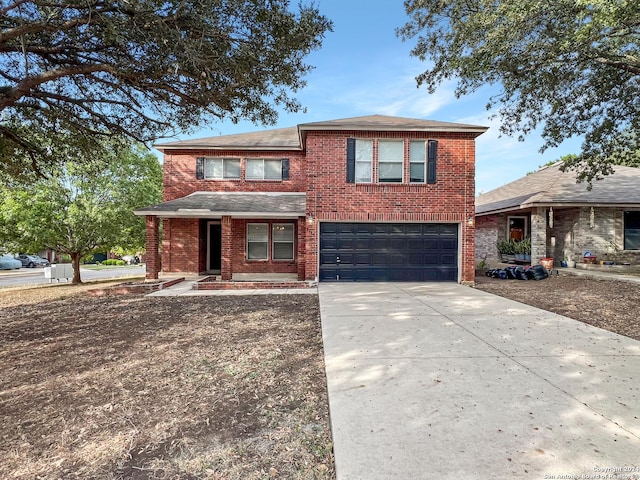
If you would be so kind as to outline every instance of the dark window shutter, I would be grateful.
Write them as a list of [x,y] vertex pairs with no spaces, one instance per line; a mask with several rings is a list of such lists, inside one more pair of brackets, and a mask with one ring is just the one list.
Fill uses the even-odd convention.
[[435,140],[429,140],[428,143],[427,166],[427,184],[436,184],[436,174],[437,152],[437,148],[438,142]]
[[352,138],[347,138],[347,162],[346,166],[347,170],[347,183],[355,183],[355,156],[356,150],[355,146],[356,144],[356,140]]
[[196,179],[204,179],[204,157],[197,157],[196,160]]
[[282,158],[282,171],[281,169],[282,175],[282,180],[288,180],[289,178],[289,160],[288,158],[284,158],[283,160]]

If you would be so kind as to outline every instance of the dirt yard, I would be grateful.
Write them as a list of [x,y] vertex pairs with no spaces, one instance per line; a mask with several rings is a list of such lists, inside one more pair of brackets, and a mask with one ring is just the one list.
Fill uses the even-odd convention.
[[[0,478],[15,479],[305,479],[335,479],[317,297],[313,295],[283,296],[178,297],[89,297],[84,291],[95,286],[62,285],[28,290],[0,289]],[[539,281],[500,280],[477,276],[477,288],[558,313],[640,340],[640,320],[637,311],[640,285],[581,277],[562,276]]]
[[572,318],[594,326],[640,340],[640,317],[638,310],[640,295],[640,285],[621,281],[601,280],[590,277],[582,277],[567,275],[561,275],[538,281],[506,280],[476,276],[476,288]]
[[91,298],[82,292],[91,286],[64,286],[17,291],[0,290],[0,459],[0,478],[21,479],[331,479],[335,478],[328,413],[318,302],[316,295],[235,297],[155,297],[131,296]]

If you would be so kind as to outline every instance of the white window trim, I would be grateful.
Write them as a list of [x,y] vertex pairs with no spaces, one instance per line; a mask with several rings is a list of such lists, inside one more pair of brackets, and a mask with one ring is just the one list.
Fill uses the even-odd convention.
[[[409,140],[409,155],[408,159],[409,163],[409,184],[422,185],[427,183],[427,154],[428,148],[427,144],[428,140]],[[411,156],[411,143],[422,143],[424,148],[424,156],[420,162],[416,161],[412,161]],[[411,168],[412,164],[422,164],[423,181],[411,181]]]
[[[247,223],[246,230],[246,239],[245,250],[246,248],[245,257],[248,262],[264,262],[269,261],[269,244],[270,246],[269,237],[269,224],[260,222],[253,222]],[[250,244],[249,235],[249,229],[251,225],[260,225],[266,227],[266,242],[251,242],[254,243],[266,243],[267,250],[265,258],[249,258],[249,242]]]
[[[401,184],[405,183],[405,142],[403,139],[399,140],[395,139],[378,139],[377,160],[378,170],[377,168],[378,178],[378,183],[383,184]],[[393,161],[381,161],[380,156],[380,143],[396,143],[401,145],[401,162]],[[381,164],[398,164],[398,162],[401,166],[401,177],[400,181],[389,181],[381,180],[380,174],[381,168],[380,169]]]
[[[354,179],[356,184],[374,184],[373,177],[374,151],[374,143],[373,139],[356,139],[356,145],[355,147],[356,151],[355,166]],[[358,146],[358,142],[371,142],[371,158],[367,162],[357,159]],[[369,163],[369,181],[358,181],[358,164],[362,164],[365,163]]]
[[[241,180],[241,162],[240,158],[222,157],[205,157],[204,159],[203,172],[205,180]],[[207,176],[207,163],[210,161],[222,161],[222,166],[223,176],[221,177]],[[225,170],[224,163],[228,161],[234,161],[238,163],[238,172],[239,172],[237,177],[225,177],[224,174]]]
[[[295,225],[292,223],[273,223],[271,229],[271,248],[272,260],[275,262],[289,262],[295,260]],[[278,225],[290,226],[292,232],[291,241],[275,241],[273,231]],[[274,258],[275,246],[276,243],[284,243],[291,244],[291,258]]]
[[[276,158],[247,158],[246,160],[245,179],[248,181],[282,181],[282,159]],[[265,178],[265,171],[264,162],[267,161],[280,162],[280,178]],[[263,165],[262,170],[262,177],[249,177],[249,162],[256,162],[261,161]]]

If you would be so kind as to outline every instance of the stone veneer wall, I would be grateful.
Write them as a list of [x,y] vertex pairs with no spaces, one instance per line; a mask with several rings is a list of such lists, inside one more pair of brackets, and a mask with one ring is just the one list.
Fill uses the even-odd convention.
[[[623,251],[624,238],[623,209],[594,207],[594,218],[593,226],[591,226],[591,207],[575,207],[556,210],[555,214],[554,229],[549,229],[548,240],[549,252],[552,252],[557,262],[565,258],[571,258],[580,263],[585,252],[589,251],[598,257],[598,260],[611,260],[617,263],[627,262],[633,264],[640,264],[640,251]],[[617,252],[612,248],[611,241],[616,246]]]

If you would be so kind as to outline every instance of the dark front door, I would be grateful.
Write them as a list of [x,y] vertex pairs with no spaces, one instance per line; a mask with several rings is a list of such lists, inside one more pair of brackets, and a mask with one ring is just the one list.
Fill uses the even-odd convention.
[[458,281],[458,225],[430,223],[418,224],[392,223],[324,223],[320,223],[320,254],[319,277],[320,281]]
[[221,267],[221,225],[218,223],[210,223],[208,230],[208,271],[212,273],[220,273]]

